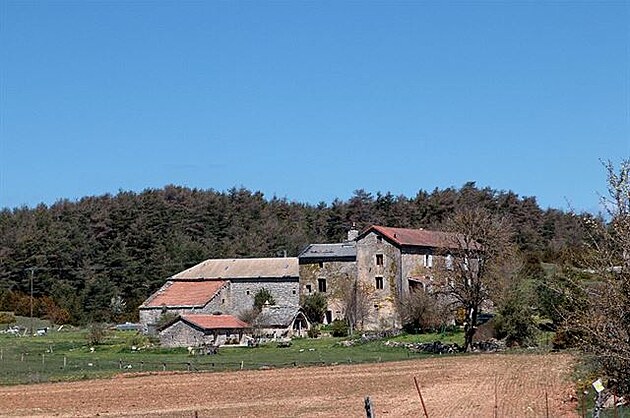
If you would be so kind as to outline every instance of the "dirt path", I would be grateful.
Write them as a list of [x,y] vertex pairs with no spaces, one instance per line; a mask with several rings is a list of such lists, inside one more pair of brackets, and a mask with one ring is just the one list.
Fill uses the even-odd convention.
[[364,417],[363,400],[366,395],[371,396],[378,417],[421,417],[422,409],[413,381],[415,375],[420,382],[430,417],[494,417],[495,379],[497,383],[498,417],[545,417],[545,389],[548,394],[550,417],[576,417],[575,404],[568,402],[571,393],[570,372],[573,358],[563,354],[536,355],[486,354],[375,364],[233,372],[150,375],[78,382],[0,387],[0,416],[153,416],[193,417],[196,411],[199,417],[251,417],[255,416],[294,417],[299,416]]

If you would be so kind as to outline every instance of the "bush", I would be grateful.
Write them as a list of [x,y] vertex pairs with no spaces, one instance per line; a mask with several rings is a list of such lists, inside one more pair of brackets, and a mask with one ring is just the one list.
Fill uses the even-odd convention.
[[312,326],[307,332],[307,336],[310,338],[317,338],[321,335],[321,331],[319,327],[320,326]]
[[254,308],[260,311],[264,305],[268,303],[270,305],[275,305],[275,300],[273,296],[270,291],[265,288],[261,288],[254,296]]
[[324,319],[327,308],[327,300],[326,296],[322,293],[317,292],[311,295],[303,296],[301,302],[301,306],[305,314],[310,321],[314,323],[322,323]]
[[16,322],[16,319],[14,314],[10,312],[0,312],[0,324],[11,324]]
[[90,325],[88,333],[86,337],[90,345],[98,345],[102,343],[105,339],[107,335],[107,326],[102,323],[94,323]]
[[348,335],[349,329],[348,325],[346,321],[337,319],[337,320],[333,321],[332,324],[331,331],[331,335],[334,337],[344,337]]

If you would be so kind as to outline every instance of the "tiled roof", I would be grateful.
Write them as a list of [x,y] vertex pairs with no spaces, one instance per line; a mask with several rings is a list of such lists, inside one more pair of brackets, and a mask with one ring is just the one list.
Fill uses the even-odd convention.
[[192,314],[188,315],[182,315],[181,319],[186,322],[193,324],[203,329],[241,329],[250,328],[250,325],[243,321],[231,315],[219,314],[221,315],[205,314]]
[[326,244],[312,244],[302,251],[298,257],[300,260],[309,259],[356,259],[356,245],[354,241],[349,241],[351,242]]
[[373,225],[364,231],[360,236],[361,238],[373,230],[383,236],[390,241],[399,246],[416,246],[436,248],[459,248],[458,241],[458,234],[453,233],[420,229],[396,228]]
[[164,306],[171,307],[185,306],[188,307],[202,307],[208,303],[215,295],[227,282],[222,280],[206,280],[204,281],[169,281],[160,289],[149,298],[142,306],[147,308]]
[[172,277],[174,279],[228,279],[251,278],[274,278],[293,277],[297,278],[299,275],[298,259],[294,257],[285,257],[283,258],[254,258],[232,259],[210,259],[177,274]]

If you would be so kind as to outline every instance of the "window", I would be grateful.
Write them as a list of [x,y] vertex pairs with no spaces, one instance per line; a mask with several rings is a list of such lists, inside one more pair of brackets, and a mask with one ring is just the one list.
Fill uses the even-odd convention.
[[309,295],[312,291],[312,287],[311,284],[306,284],[306,287],[305,285],[307,293],[309,293]]
[[376,289],[383,289],[383,277],[379,276],[378,276],[376,277],[375,278],[375,283]]
[[250,291],[248,289],[246,292],[246,295],[250,295]]
[[319,268],[323,268],[324,266],[324,262],[319,261],[321,262],[318,263],[319,267]]
[[382,242],[382,236],[378,235],[376,237],[377,242],[380,242],[378,243]]
[[326,291],[326,279],[321,278],[319,279],[318,280],[318,288],[319,292],[325,293]]
[[451,270],[453,270],[453,258],[451,254],[448,254],[445,259],[445,263],[446,269]]
[[292,293],[293,294],[295,295],[296,294],[296,290],[293,290]]
[[424,257],[424,265],[427,267],[431,268],[433,264],[433,256],[430,254],[425,254]]
[[383,254],[376,254],[376,265],[379,266],[383,266],[384,263]]

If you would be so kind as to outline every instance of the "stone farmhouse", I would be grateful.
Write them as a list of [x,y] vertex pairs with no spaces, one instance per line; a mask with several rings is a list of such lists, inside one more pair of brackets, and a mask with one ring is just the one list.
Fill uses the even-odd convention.
[[328,295],[329,309],[326,315],[327,322],[345,317],[343,289],[349,289],[348,282],[356,281],[356,286],[364,293],[371,304],[363,321],[363,329],[380,329],[399,328],[402,324],[396,303],[418,289],[426,290],[433,282],[431,270],[439,262],[450,263],[452,259],[448,249],[456,249],[455,234],[419,229],[395,228],[374,225],[359,233],[351,230],[347,242],[336,244],[311,244],[298,256],[300,265],[300,290],[304,295],[319,291]]
[[267,307],[267,311],[261,315],[256,326],[276,335],[302,334],[311,325],[299,309],[300,295],[308,296],[319,292],[327,295],[328,307],[325,317],[325,324],[346,317],[347,295],[348,289],[358,289],[365,295],[364,312],[359,326],[366,330],[400,328],[402,324],[398,310],[399,302],[416,290],[428,290],[433,284],[432,269],[440,263],[448,266],[452,259],[449,249],[456,253],[456,234],[420,229],[396,228],[374,225],[361,232],[351,228],[346,241],[339,243],[309,245],[295,258],[210,259],[168,278],[165,284],[140,306],[140,323],[149,328],[165,313],[170,312],[182,316],[180,328],[193,328],[207,336],[216,334],[213,328],[204,328],[190,317],[197,314],[216,314],[237,316],[252,308],[255,294],[262,288],[269,289],[278,307]]
[[165,284],[145,301],[139,308],[140,323],[145,327],[151,329],[163,314],[168,313],[179,315],[206,314],[220,313],[237,316],[252,308],[255,294],[262,288],[269,290],[274,298],[276,304],[286,306],[299,306],[299,289],[298,258],[281,258],[221,259],[210,259],[168,278]]

